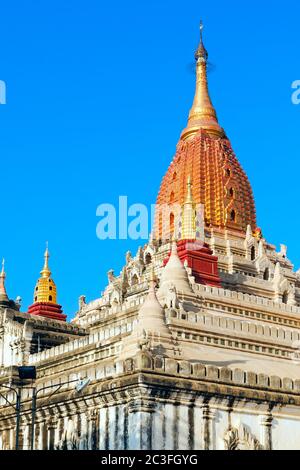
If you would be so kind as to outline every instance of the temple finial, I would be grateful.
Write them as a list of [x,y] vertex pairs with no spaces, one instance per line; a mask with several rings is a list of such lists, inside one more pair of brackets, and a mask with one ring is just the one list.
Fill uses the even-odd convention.
[[2,265],[1,276],[4,277],[5,277],[5,260],[3,257],[2,261]]
[[41,272],[42,277],[47,278],[48,278],[51,276],[51,272],[49,268],[49,260],[50,256],[48,246],[48,240],[46,243],[46,249],[44,255],[44,264],[43,268]]
[[208,89],[207,74],[207,70],[208,54],[203,42],[203,23],[201,20],[200,25],[200,42],[195,54],[196,64],[196,90],[193,105],[190,112],[187,126],[181,135],[181,139],[185,140],[193,138],[199,131],[201,129],[211,135],[219,137],[224,137],[224,132],[218,122],[216,112],[211,101]]
[[5,269],[5,261],[3,257],[2,262],[2,269],[0,275],[0,301],[8,301],[8,297],[6,292],[5,283],[6,276]]
[[202,19],[200,21],[200,43],[203,43],[203,35],[204,25]]
[[56,286],[51,276],[51,271],[49,267],[49,261],[50,255],[48,246],[48,242],[46,242],[46,249],[44,253],[44,263],[42,271],[40,273],[41,275],[37,282],[34,293],[34,305],[40,303],[46,303],[57,304],[57,297]]
[[197,50],[195,56],[195,58],[197,62],[200,60],[207,62],[208,57],[208,53],[204,45],[203,40],[203,34],[204,26],[202,20],[200,22],[200,42]]

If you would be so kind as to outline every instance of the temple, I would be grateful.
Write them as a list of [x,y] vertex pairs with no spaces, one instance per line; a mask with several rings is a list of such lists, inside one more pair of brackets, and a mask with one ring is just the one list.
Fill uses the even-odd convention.
[[[254,199],[250,183],[235,154],[226,133],[220,125],[208,91],[207,68],[208,54],[203,41],[203,28],[201,24],[201,40],[196,52],[196,92],[186,127],[180,137],[174,158],[162,181],[158,194],[155,227],[148,243],[140,248],[134,256],[129,252],[125,255],[124,266],[119,276],[110,269],[106,289],[99,298],[88,302],[85,296],[80,296],[78,310],[70,324],[57,303],[56,287],[51,277],[48,247],[45,254],[45,263],[34,292],[34,304],[22,313],[20,299],[10,300],[6,291],[4,263],[0,279],[0,449],[125,450],[269,450],[300,449],[300,271],[295,271],[284,244],[278,251],[257,226]],[[20,393],[22,410],[21,417],[6,399],[8,391],[6,387],[13,387]],[[35,368],[36,377],[22,379],[20,372],[24,366]],[[33,392],[36,406],[33,423],[32,404]]]

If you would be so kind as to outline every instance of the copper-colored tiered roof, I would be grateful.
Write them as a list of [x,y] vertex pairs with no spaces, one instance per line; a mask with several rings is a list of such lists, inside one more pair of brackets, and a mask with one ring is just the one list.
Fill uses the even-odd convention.
[[[186,189],[189,177],[191,176],[193,187],[193,195],[195,203],[204,205],[205,222],[206,226],[225,228],[242,232],[246,232],[248,224],[254,231],[256,227],[255,205],[251,186],[247,177],[235,155],[223,129],[219,125],[216,113],[209,95],[207,80],[207,61],[208,55],[202,40],[202,28],[201,30],[201,40],[195,56],[197,65],[196,93],[186,129],[182,133],[175,156],[162,182],[157,201],[159,207],[172,204],[183,204],[186,196]],[[161,215],[161,210],[157,210],[155,234],[156,238],[169,237],[165,227],[169,227],[172,236],[174,222]],[[167,217],[174,218],[172,213]]]

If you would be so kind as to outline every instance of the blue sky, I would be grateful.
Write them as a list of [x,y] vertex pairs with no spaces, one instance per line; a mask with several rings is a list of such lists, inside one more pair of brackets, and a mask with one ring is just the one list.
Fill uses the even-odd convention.
[[278,246],[285,242],[296,268],[300,267],[298,236],[300,232],[299,203],[299,139],[300,107],[291,104],[291,83],[300,78],[299,57],[300,42],[299,31],[300,0],[237,1],[162,0],[141,1],[61,0],[10,1],[1,3],[0,52],[0,79],[7,83],[7,104],[0,107],[1,210],[0,253],[7,261],[7,287],[11,298],[22,295],[24,311],[32,301],[33,289],[43,262],[44,242],[49,239],[53,276],[58,288],[59,301],[70,318],[76,310],[78,297],[84,293],[89,300],[98,297],[106,284],[106,273],[111,267],[118,273],[123,265],[125,252],[129,249],[135,250],[139,243],[130,241],[99,241],[96,236],[96,207],[102,203],[117,203],[119,195],[128,195],[129,203],[154,204],[161,180],[173,156],[180,132],[184,128],[194,92],[193,57],[199,38],[199,21],[202,17],[205,24],[205,42],[213,68],[209,76],[211,94],[221,123],[225,128],[237,155],[251,181],[256,201],[258,221],[267,239]]

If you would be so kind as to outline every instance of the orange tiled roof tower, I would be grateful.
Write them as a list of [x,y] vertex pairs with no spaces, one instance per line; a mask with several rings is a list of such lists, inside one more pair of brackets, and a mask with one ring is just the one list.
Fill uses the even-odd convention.
[[[187,126],[182,133],[175,156],[162,182],[157,201],[159,207],[184,203],[189,176],[192,176],[194,203],[204,205],[205,227],[213,227],[245,233],[249,224],[254,232],[256,228],[256,217],[254,200],[251,186],[247,177],[236,157],[229,141],[224,131],[219,125],[216,113],[209,95],[207,79],[207,64],[208,54],[203,44],[202,33],[203,27],[201,23],[201,40],[195,55],[196,61],[196,90],[193,105],[190,112]],[[156,211],[155,239],[172,238],[174,223],[174,214],[169,213],[170,221],[163,216],[161,210]]]

